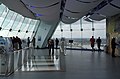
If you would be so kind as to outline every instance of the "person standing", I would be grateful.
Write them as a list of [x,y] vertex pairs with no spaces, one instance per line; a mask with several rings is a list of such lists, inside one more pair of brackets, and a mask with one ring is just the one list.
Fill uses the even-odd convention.
[[96,41],[98,49],[98,51],[102,50],[100,48],[101,44],[101,40],[99,36],[98,39]]
[[58,47],[59,41],[57,37],[55,41],[56,43],[56,50]]
[[18,49],[22,49],[22,43],[21,39],[17,36],[16,37],[18,45]]
[[13,35],[13,40],[14,46],[13,44],[14,50],[15,50],[19,49],[18,48],[17,40]]
[[52,54],[53,56],[54,54],[54,40],[52,38],[51,42]]
[[54,40],[52,39],[50,39],[48,43],[49,53],[50,56],[51,54],[51,49],[52,51],[52,55],[54,55]]
[[93,35],[91,39],[90,37],[90,42],[92,49],[93,50],[94,50],[94,46],[95,42],[94,36]]
[[115,41],[117,40],[114,38],[112,38],[111,43],[112,53],[112,57],[115,57],[115,50],[117,43]]
[[30,37],[28,37],[27,40],[27,45],[29,48],[30,44]]
[[35,40],[36,40],[34,36],[32,40],[33,46],[35,49]]

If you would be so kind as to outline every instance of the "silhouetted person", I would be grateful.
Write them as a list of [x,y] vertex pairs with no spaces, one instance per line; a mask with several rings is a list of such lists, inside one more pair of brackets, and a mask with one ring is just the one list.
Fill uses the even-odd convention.
[[27,45],[29,48],[30,44],[30,37],[28,37],[27,40]]
[[117,40],[114,38],[112,38],[111,43],[112,53],[112,57],[115,57],[115,50],[117,43],[115,41]]
[[93,35],[91,39],[90,37],[90,42],[92,49],[93,50],[94,50],[95,40]]
[[13,50],[13,43],[13,39],[14,38],[10,37],[10,40],[12,44],[11,48],[12,48],[11,50]]
[[12,37],[10,37],[12,42],[13,49],[14,51],[14,38]]
[[13,46],[16,51],[18,48],[17,40],[13,35]]
[[52,55],[54,55],[54,40],[50,39],[48,43],[49,53],[50,56],[51,54],[51,49],[52,51]]
[[35,49],[35,40],[36,40],[34,36],[32,40],[33,46]]
[[18,45],[19,49],[22,49],[22,41],[21,40],[17,35],[16,38]]
[[51,54],[51,39],[48,39],[48,43],[49,55]]
[[49,43],[50,39],[49,37],[47,41],[48,47],[49,50]]
[[101,40],[99,36],[98,39],[96,41],[98,49],[98,51],[102,50],[100,48],[101,44]]
[[58,47],[59,41],[57,37],[55,41],[56,43],[56,50]]
[[54,55],[54,40],[52,38],[51,43],[52,51],[52,55]]

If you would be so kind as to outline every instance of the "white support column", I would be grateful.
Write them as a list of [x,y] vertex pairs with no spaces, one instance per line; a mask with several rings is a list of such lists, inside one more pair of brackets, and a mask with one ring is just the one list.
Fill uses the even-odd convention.
[[58,24],[57,23],[51,24],[50,25],[45,23],[42,21],[41,22],[41,23],[36,34],[36,46],[38,46],[40,48],[45,47],[47,43],[47,39],[50,37],[51,37],[55,30]]

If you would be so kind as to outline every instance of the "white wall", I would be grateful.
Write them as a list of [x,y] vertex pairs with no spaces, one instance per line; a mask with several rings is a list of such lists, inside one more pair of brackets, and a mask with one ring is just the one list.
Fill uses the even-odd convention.
[[42,21],[41,20],[41,24],[40,24],[37,32],[35,38],[36,36],[36,46],[39,46],[40,48],[45,47],[47,43],[47,40],[50,36],[51,38],[51,36],[54,32],[55,28],[56,30],[57,24],[58,23],[52,24],[50,25],[45,23]]

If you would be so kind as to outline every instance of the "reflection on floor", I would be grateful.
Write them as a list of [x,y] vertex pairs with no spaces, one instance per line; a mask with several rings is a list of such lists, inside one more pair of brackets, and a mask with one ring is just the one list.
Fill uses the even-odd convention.
[[[114,59],[111,55],[104,53],[106,52],[101,51],[101,52],[96,51],[94,52],[90,51],[76,50],[66,50],[66,55],[61,58],[63,56],[59,56],[58,59],[62,60],[65,59],[65,61],[60,61],[61,65],[60,63],[60,69],[62,69],[61,66],[62,63],[62,67],[63,65],[65,71],[59,72],[60,71],[55,72],[57,71],[49,72],[35,72],[31,71],[33,72],[18,71],[8,77],[0,77],[0,79],[120,79],[120,57],[114,57]],[[48,56],[47,52],[42,52],[39,50],[37,51],[37,50],[33,53],[36,55],[34,56],[39,56],[39,58],[43,58],[43,56]],[[16,59],[18,56],[16,55],[20,53],[15,53],[17,54],[13,56],[17,56]],[[23,55],[27,58],[29,56]],[[40,53],[34,53],[37,52],[39,52]],[[29,51],[28,53],[30,53]],[[36,58],[37,60],[37,57]]]
[[16,71],[59,71],[60,69],[60,62],[59,57],[60,59],[58,50],[55,50],[55,51],[54,55],[48,55],[48,50],[35,50],[34,53],[35,54],[33,54],[29,57],[28,58],[25,63],[26,64],[22,65],[22,67]]

